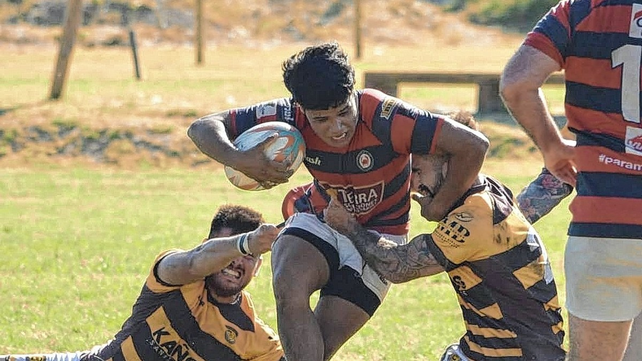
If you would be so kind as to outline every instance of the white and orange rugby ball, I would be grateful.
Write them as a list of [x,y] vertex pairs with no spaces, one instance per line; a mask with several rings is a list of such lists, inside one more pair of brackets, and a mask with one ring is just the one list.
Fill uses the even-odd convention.
[[[236,138],[233,143],[239,150],[246,150],[252,148],[277,132],[278,135],[272,142],[265,147],[264,154],[270,159],[279,162],[290,162],[291,165],[289,169],[296,171],[302,163],[305,156],[306,148],[304,140],[300,132],[294,127],[284,122],[272,121],[259,124],[245,131]],[[253,191],[265,189],[258,182],[233,168],[228,166],[224,166],[225,175],[232,184],[240,189]]]

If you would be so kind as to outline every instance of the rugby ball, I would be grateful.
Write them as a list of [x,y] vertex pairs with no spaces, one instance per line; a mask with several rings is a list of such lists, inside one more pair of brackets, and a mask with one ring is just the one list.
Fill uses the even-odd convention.
[[[268,158],[278,162],[291,162],[289,169],[296,171],[302,163],[305,156],[306,146],[303,138],[300,132],[295,127],[283,122],[273,121],[259,124],[245,131],[236,138],[233,143],[239,150],[246,150],[252,148],[277,132],[278,135],[272,142],[265,147],[264,153]],[[255,191],[265,189],[258,182],[233,168],[228,166],[224,167],[226,178],[235,186],[241,189]]]

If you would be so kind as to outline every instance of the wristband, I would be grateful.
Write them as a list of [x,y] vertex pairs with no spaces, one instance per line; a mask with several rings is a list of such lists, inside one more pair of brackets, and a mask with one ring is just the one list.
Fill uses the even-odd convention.
[[247,243],[248,235],[247,233],[243,233],[245,234],[241,234],[237,240],[237,248],[241,254],[245,255],[249,255],[250,254]]

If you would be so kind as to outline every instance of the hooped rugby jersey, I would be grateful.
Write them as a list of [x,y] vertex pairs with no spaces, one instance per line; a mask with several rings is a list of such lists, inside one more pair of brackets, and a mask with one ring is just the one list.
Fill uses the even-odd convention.
[[173,251],[168,251],[159,255],[133,308],[132,315],[123,325],[121,330],[112,341],[95,354],[88,354],[83,360],[126,361],[238,361],[243,360],[266,361],[284,360],[284,354],[277,334],[256,316],[253,303],[248,293],[243,291],[239,300],[233,304],[221,304],[209,295],[204,280],[183,286],[171,286],[162,282],[156,275],[156,267],[161,259]]
[[538,49],[557,61],[565,71],[566,85],[565,110],[569,127],[577,136],[576,160],[578,167],[577,194],[570,206],[573,218],[569,228],[569,235],[579,236],[640,239],[642,232],[642,219],[637,210],[642,209],[642,145],[641,104],[642,16],[642,0],[576,0],[572,1],[562,1],[543,17],[526,39],[525,44]]
[[431,237],[424,236],[429,249],[436,259],[445,269],[457,294],[467,332],[460,340],[461,350],[471,359],[479,361],[485,360],[502,361],[542,360],[553,361],[564,360],[565,352],[562,347],[564,335],[563,324],[556,286],[545,248],[537,233],[520,212],[515,203],[511,191],[492,178],[485,177],[483,184],[472,188],[464,195],[455,207],[437,226]]
[[407,234],[409,226],[410,195],[410,153],[427,154],[434,150],[436,138],[444,119],[373,89],[365,89],[356,92],[358,112],[358,119],[354,136],[346,148],[332,148],[314,133],[301,109],[290,99],[282,98],[231,111],[233,138],[256,124],[271,121],[283,121],[293,125],[302,133],[307,148],[304,164],[315,180],[315,186],[309,191],[312,210],[320,216],[329,199],[323,190],[331,188],[337,191],[338,197],[346,209],[356,215],[360,224],[383,233],[399,235]]

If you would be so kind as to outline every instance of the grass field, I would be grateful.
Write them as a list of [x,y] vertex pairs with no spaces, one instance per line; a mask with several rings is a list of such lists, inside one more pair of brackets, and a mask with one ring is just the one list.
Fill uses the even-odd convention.
[[[175,247],[187,248],[196,244],[206,235],[209,218],[217,206],[229,202],[249,204],[263,211],[269,221],[278,222],[280,198],[287,188],[283,186],[264,192],[244,192],[233,190],[220,171],[178,169],[138,171],[67,168],[37,169],[5,169],[0,180],[0,217],[3,221],[0,236],[3,251],[0,257],[0,287],[2,294],[0,305],[0,353],[75,350],[82,349],[105,341],[117,331],[130,310],[155,255],[164,249]],[[340,351],[336,360],[434,360],[445,345],[456,340],[463,330],[456,300],[446,277],[441,275],[393,287],[388,299],[369,324]],[[563,295],[562,252],[568,213],[563,205],[536,225],[548,248],[560,289]],[[276,326],[269,267],[264,267],[262,273],[249,287],[261,315],[268,324]],[[525,186],[536,169],[533,165],[530,172],[515,174],[493,172],[515,189]],[[413,208],[412,235],[430,229]],[[291,182],[297,184],[307,181],[307,174],[299,172]],[[499,169],[506,164],[488,165]]]
[[[261,192],[238,192],[227,183],[220,168],[211,163],[197,168],[178,167],[164,169],[142,168],[125,169],[99,164],[87,165],[62,158],[60,164],[5,164],[0,179],[0,289],[0,353],[67,351],[85,349],[104,342],[113,336],[127,316],[157,253],[167,248],[195,246],[206,234],[210,217],[218,206],[228,202],[249,204],[263,211],[268,221],[280,222],[280,201],[288,186]],[[57,102],[47,102],[56,48],[15,47],[1,49],[0,130],[18,127],[70,120],[89,128],[148,127],[167,127],[178,136],[184,136],[185,128],[196,116],[221,109],[285,95],[280,79],[279,62],[302,46],[297,44],[288,47],[251,49],[240,47],[208,49],[205,67],[194,66],[190,48],[141,48],[143,81],[134,81],[130,55],[126,49],[77,49],[64,98]],[[355,335],[337,355],[335,360],[435,360],[446,345],[457,340],[464,331],[455,297],[447,278],[442,275],[393,287],[388,299],[365,328]],[[426,70],[498,72],[519,42],[513,39],[491,49],[458,47],[438,49],[397,48],[383,45],[368,47],[363,59],[355,63],[359,74],[366,69],[391,69]],[[434,107],[475,109],[473,87],[402,87],[401,98],[429,109]],[[566,201],[536,226],[547,245],[563,303],[562,253],[569,214]],[[540,161],[489,160],[484,169],[518,191],[539,171]],[[277,327],[268,266],[249,287],[260,314],[268,324]],[[413,208],[412,235],[430,230],[431,225],[421,222],[417,209]],[[559,89],[551,89],[552,107],[559,107],[562,101]],[[306,172],[298,172],[289,185],[296,185],[308,181]]]

